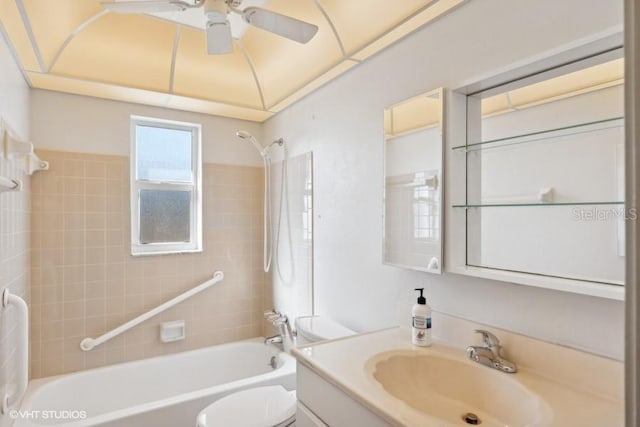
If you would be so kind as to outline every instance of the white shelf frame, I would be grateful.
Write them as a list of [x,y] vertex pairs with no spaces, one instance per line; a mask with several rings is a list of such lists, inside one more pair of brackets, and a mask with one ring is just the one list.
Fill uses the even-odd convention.
[[444,272],[552,290],[621,301],[625,299],[625,286],[527,273],[501,270],[467,265],[467,232],[466,209],[457,209],[452,207],[453,202],[466,201],[467,188],[466,165],[466,156],[461,156],[451,148],[464,145],[471,136],[467,135],[467,95],[542,72],[562,67],[566,70],[576,66],[575,62],[579,59],[600,54],[615,58],[622,45],[623,35],[621,30],[617,30],[559,51],[555,51],[513,68],[502,70],[494,75],[481,77],[465,86],[455,90],[447,90],[445,102],[446,113],[445,118],[446,134],[445,143],[445,172],[448,185],[444,200],[445,230],[445,241]]

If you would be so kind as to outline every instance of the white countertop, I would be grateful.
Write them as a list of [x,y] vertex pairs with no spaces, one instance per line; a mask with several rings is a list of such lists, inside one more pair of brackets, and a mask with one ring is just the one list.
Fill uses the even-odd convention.
[[[342,390],[377,415],[393,425],[404,426],[435,426],[452,425],[425,414],[389,394],[373,377],[374,366],[369,359],[384,352],[401,351],[429,354],[440,353],[469,363],[463,350],[450,347],[437,340],[432,347],[422,348],[413,346],[410,341],[409,331],[405,328],[393,328],[380,331],[298,347],[291,352],[300,362]],[[585,359],[594,358],[593,366],[602,366],[602,360],[596,356],[588,355],[572,350],[566,350],[581,355],[575,366],[580,372],[568,372],[566,377],[558,374],[558,369],[549,369],[553,374],[545,376],[539,368],[535,370],[520,366],[517,374],[508,374],[493,370],[496,375],[513,375],[516,380],[542,398],[551,408],[553,415],[548,427],[622,427],[624,423],[624,403],[620,396],[610,396],[580,387],[571,379],[577,376],[606,376],[608,372],[589,370]],[[548,343],[544,343],[541,350],[548,354]],[[609,381],[613,379],[604,377],[596,380]],[[492,369],[480,365],[481,369]]]

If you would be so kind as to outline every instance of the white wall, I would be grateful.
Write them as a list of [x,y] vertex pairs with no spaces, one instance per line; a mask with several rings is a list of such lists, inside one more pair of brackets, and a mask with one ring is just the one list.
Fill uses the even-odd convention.
[[0,32],[0,116],[12,129],[20,138],[29,139],[30,106],[29,99],[29,88],[22,75],[5,41]]
[[[0,290],[7,288],[13,293],[19,295],[29,301],[29,252],[30,242],[29,199],[30,177],[23,172],[19,161],[3,159],[0,153],[0,176],[23,180],[23,190],[18,192],[8,192],[0,194]],[[0,116],[18,137],[27,139],[29,135],[29,89],[2,36],[0,34]],[[0,396],[15,389],[16,369],[18,361],[17,348],[19,337],[17,333],[17,314],[14,309],[0,310]],[[10,426],[12,421],[7,415],[0,417],[0,427]]]
[[[314,150],[315,228],[315,303],[318,314],[329,315],[356,330],[369,330],[396,324],[396,307],[413,301],[413,287],[426,286],[428,299],[435,309],[546,340],[618,358],[623,354],[623,303],[614,301],[450,274],[439,276],[409,271],[382,265],[382,231],[383,109],[401,100],[438,87],[454,89],[523,61],[620,25],[623,14],[621,1],[543,0],[534,2],[523,0],[485,0],[473,1],[372,58],[269,120],[264,127],[267,139],[282,136],[288,141],[291,155]],[[457,172],[448,170],[447,176]]]
[[260,140],[262,136],[262,126],[257,123],[221,117],[115,101],[42,90],[31,90],[32,114],[32,138],[36,147],[54,150],[129,156],[130,141],[130,114],[163,119],[198,123],[202,124],[203,140],[203,160],[207,163],[250,165],[262,166],[261,158],[251,144],[236,137],[235,132],[239,130],[247,130]]

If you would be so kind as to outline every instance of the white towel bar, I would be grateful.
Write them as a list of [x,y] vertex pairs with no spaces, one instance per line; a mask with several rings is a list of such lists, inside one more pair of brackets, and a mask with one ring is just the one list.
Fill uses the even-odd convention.
[[0,154],[9,160],[16,159],[23,163],[22,168],[28,175],[32,175],[34,172],[49,169],[49,163],[39,158],[34,152],[34,147],[33,143],[21,139],[15,136],[15,134],[4,121],[0,117],[0,136],[3,141]]

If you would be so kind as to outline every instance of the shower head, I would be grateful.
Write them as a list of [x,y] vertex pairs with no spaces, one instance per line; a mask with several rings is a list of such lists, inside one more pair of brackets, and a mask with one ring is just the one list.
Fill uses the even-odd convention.
[[274,141],[266,147],[263,147],[256,139],[253,135],[246,131],[241,130],[236,132],[237,137],[243,140],[249,140],[259,152],[261,156],[265,159],[269,158],[268,150],[274,145],[283,146],[284,142],[282,138]]
[[255,137],[249,133],[250,132],[240,130],[236,132],[236,136],[244,140],[249,140],[254,146],[262,157],[265,158],[268,156],[267,150],[257,141]]

